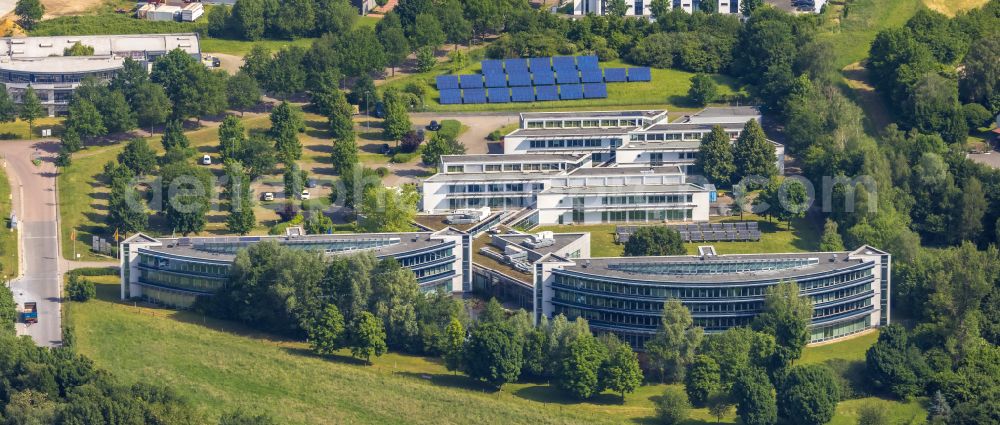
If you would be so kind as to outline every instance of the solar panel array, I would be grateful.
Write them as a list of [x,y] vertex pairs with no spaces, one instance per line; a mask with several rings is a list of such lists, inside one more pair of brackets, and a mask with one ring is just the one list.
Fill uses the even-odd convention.
[[608,97],[607,82],[641,82],[652,81],[650,68],[600,68],[597,56],[586,56],[566,56],[495,60],[491,59],[481,61],[482,74],[449,75],[436,77],[436,85],[440,91],[440,104],[470,104],[595,99]]
[[[705,223],[687,224],[667,226],[679,232],[684,242],[743,241],[760,241],[761,233],[758,227],[758,222],[736,222],[734,223]],[[615,240],[620,243],[626,243],[632,234],[641,226],[629,225],[618,225],[616,229]]]

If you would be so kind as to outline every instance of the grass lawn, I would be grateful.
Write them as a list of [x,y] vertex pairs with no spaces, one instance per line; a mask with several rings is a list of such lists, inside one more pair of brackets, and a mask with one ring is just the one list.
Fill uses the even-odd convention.
[[829,344],[810,347],[805,348],[802,357],[796,362],[799,364],[823,363],[829,360],[836,359],[842,359],[852,361],[859,361],[864,362],[866,351],[878,340],[878,332],[871,332],[849,339]]
[[[652,108],[663,108],[668,106],[670,110],[699,109],[687,104],[686,98],[693,73],[670,69],[652,69],[652,81],[637,83],[608,83],[608,98],[547,102],[456,105],[440,105],[439,100],[439,93],[435,87],[435,76],[449,73],[449,63],[442,63],[430,71],[386,82],[385,87],[402,87],[413,82],[426,90],[426,108],[431,111],[450,112],[483,111],[518,111],[599,108],[631,107]],[[720,85],[719,95],[731,94],[738,90],[734,79],[716,74],[713,79]],[[480,63],[474,61],[471,65],[455,73],[480,73]],[[600,63],[602,67],[625,67],[629,66],[617,60]]]
[[133,14],[119,14],[114,12],[117,7],[128,9],[136,3],[124,2],[110,2],[98,8],[93,13],[70,16],[62,16],[42,21],[30,32],[30,36],[54,36],[77,35],[149,34],[172,33],[186,33],[197,32],[207,26],[207,12],[195,22],[153,21],[136,19]]
[[[802,252],[815,251],[818,247],[822,229],[809,219],[793,220],[792,230],[788,230],[785,223],[769,222],[765,219],[748,213],[742,220],[738,217],[714,217],[712,222],[758,221],[762,234],[761,240],[757,242],[714,242],[686,243],[687,254],[696,255],[698,245],[713,245],[719,254],[777,253],[786,252]],[[615,242],[614,234],[617,224],[601,224],[597,225],[563,225],[541,226],[531,230],[535,232],[546,230],[557,232],[591,232],[591,256],[595,258],[604,257],[614,257],[623,255],[624,246]]]
[[[0,136],[6,139],[29,139],[29,126],[28,122],[18,119],[11,122],[0,123]],[[45,128],[49,128],[53,129],[53,135],[59,135],[62,131],[62,124],[65,118],[59,117],[45,117],[35,120],[33,128],[36,137],[40,136],[40,129]]]
[[981,7],[987,4],[991,0],[923,0],[924,4],[930,9],[952,17],[959,12]]
[[[373,366],[364,366],[344,352],[326,359],[309,354],[304,344],[250,331],[235,323],[206,318],[196,314],[120,303],[117,299],[118,287],[114,276],[86,277],[98,283],[98,299],[85,303],[68,303],[65,319],[75,329],[77,349],[124,383],[153,382],[169,385],[182,394],[213,422],[223,413],[239,408],[270,413],[283,423],[296,424],[331,423],[486,423],[593,424],[653,423],[653,402],[666,385],[644,385],[620,404],[619,397],[606,392],[587,402],[575,402],[545,383],[519,383],[506,385],[502,393],[494,393],[468,378],[448,372],[437,359],[391,353],[375,360]],[[881,402],[894,418],[908,418],[925,415],[918,403]],[[876,399],[842,401],[833,424],[853,424],[859,405]],[[693,409],[687,424],[715,424],[705,409]],[[721,423],[734,424],[737,420],[732,414]]]
[[845,17],[841,12],[841,7],[834,8],[827,14],[826,31],[821,30],[818,38],[830,41],[833,49],[830,53],[835,57],[834,62],[839,70],[867,57],[869,48],[877,33],[883,29],[893,27],[900,27],[923,6],[921,0],[854,0],[849,3],[848,11]]
[[[80,255],[81,260],[90,260],[107,259],[94,255],[91,251],[92,235],[110,238],[106,225],[107,205],[110,189],[97,179],[103,171],[104,164],[115,159],[125,145],[92,147],[74,154],[72,164],[61,169],[58,178],[58,190],[60,209],[63,258],[72,259],[75,245],[75,252]],[[71,241],[71,235],[76,230],[76,241]]]
[[0,273],[6,282],[8,277],[12,278],[18,275],[18,236],[17,232],[10,229],[11,196],[11,187],[4,169],[0,167],[0,217],[4,217],[0,222],[4,223],[0,231]]
[[265,40],[251,41],[215,38],[211,37],[203,37],[201,40],[201,51],[209,53],[216,53],[229,54],[239,56],[245,56],[252,49],[254,45],[262,45],[271,51],[274,52],[290,46],[298,46],[308,50],[317,38],[300,38],[293,40]]

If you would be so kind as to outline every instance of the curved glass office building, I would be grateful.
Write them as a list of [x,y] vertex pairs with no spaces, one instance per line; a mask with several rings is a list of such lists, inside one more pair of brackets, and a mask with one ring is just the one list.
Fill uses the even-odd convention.
[[422,290],[431,291],[440,288],[453,292],[462,291],[470,274],[469,251],[472,245],[467,234],[446,230],[437,232],[382,234],[349,234],[289,236],[218,237],[157,239],[141,234],[134,235],[121,244],[121,299],[137,298],[177,308],[189,308],[199,297],[211,296],[227,284],[231,265],[238,250],[263,241],[275,241],[287,247],[321,252],[330,255],[367,251],[371,251],[379,258],[393,258],[414,272]]
[[719,332],[731,327],[748,325],[762,309],[767,288],[783,281],[796,281],[802,295],[810,297],[814,306],[811,328],[811,342],[820,342],[845,336],[888,323],[891,255],[871,247],[865,246],[852,252],[607,258],[568,261],[554,256],[535,264],[535,317],[563,314],[571,319],[582,317],[588,320],[593,330],[600,332],[613,332],[639,349],[656,332],[665,300],[677,298],[691,311],[696,326],[703,327],[707,333]]

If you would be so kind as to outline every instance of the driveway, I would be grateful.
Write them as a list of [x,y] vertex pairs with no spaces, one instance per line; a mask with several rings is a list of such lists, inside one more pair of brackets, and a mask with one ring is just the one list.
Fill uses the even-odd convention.
[[477,113],[429,113],[413,113],[409,115],[414,125],[426,126],[432,120],[441,121],[451,119],[456,120],[469,127],[468,131],[459,136],[458,140],[466,146],[467,154],[498,154],[503,152],[500,142],[489,142],[486,137],[492,132],[504,126],[518,122],[520,116],[515,112]]
[[[56,169],[54,162],[59,143],[51,139],[31,141],[10,141],[0,142],[0,155],[4,155],[2,162],[11,184],[13,207],[19,221],[19,244],[20,276],[12,282],[11,289],[19,306],[28,301],[38,302],[38,323],[29,326],[19,323],[17,327],[18,334],[28,334],[41,346],[57,346],[61,344],[61,286],[63,265],[60,259],[58,214],[58,205],[56,189]],[[37,166],[31,161],[36,157],[42,162]]]

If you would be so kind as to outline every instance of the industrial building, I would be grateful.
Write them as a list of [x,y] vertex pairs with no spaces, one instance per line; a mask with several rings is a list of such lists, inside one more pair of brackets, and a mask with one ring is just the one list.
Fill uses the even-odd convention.
[[290,248],[321,252],[328,256],[369,251],[379,258],[394,258],[403,266],[413,271],[422,290],[431,291],[442,289],[451,292],[464,292],[471,284],[471,240],[470,235],[450,230],[436,232],[354,234],[229,237],[156,238],[139,233],[128,238],[120,244],[121,264],[121,296],[122,300],[135,298],[176,308],[189,308],[200,297],[210,297],[226,284],[237,251],[263,241],[272,241]]
[[144,19],[152,21],[169,21],[194,22],[204,14],[204,7],[201,2],[193,1],[173,0],[175,1],[143,2],[137,3],[136,17],[140,19]]
[[[29,86],[33,88],[50,116],[66,113],[74,91],[85,77],[93,77],[102,82],[110,81],[123,66],[126,57],[140,62],[149,70],[153,61],[175,49],[180,49],[200,61],[201,57],[199,38],[195,33],[173,34],[69,36],[16,38],[8,37],[0,38],[0,83],[4,83],[15,103],[21,103],[23,95]],[[94,48],[94,54],[89,56],[65,56],[65,50],[77,43]]]

